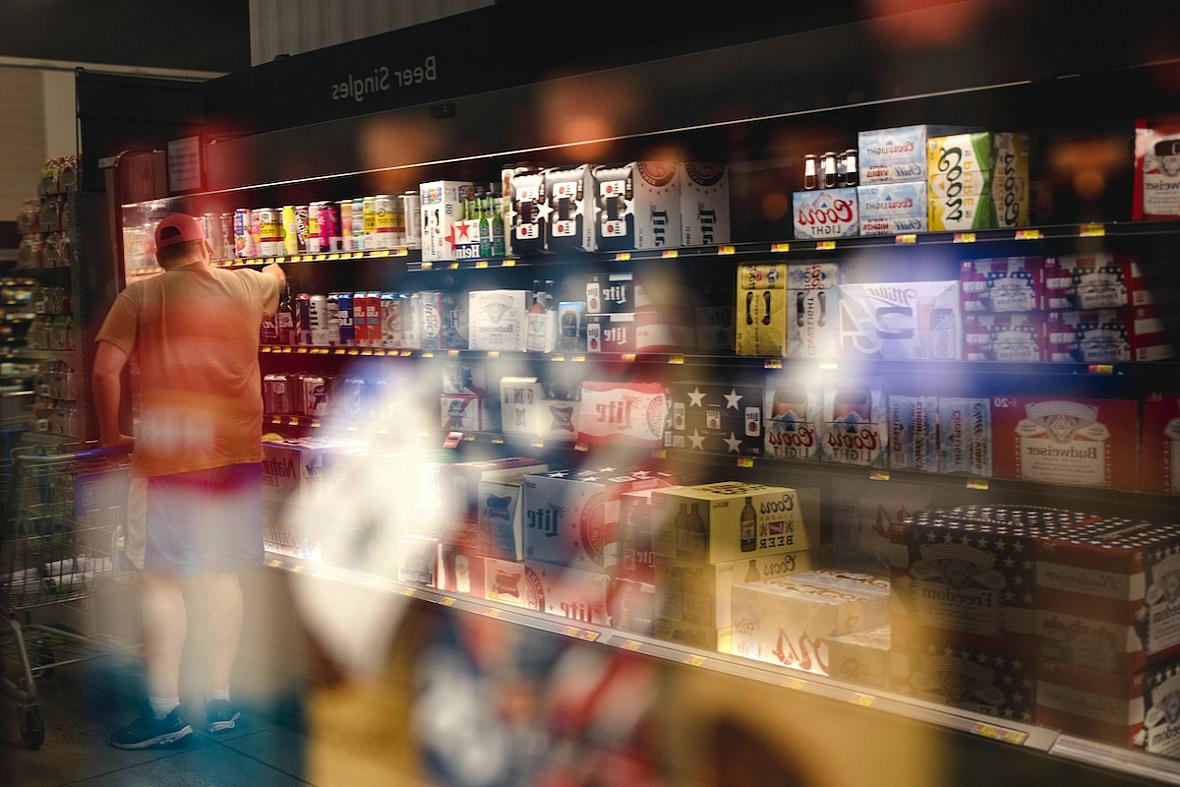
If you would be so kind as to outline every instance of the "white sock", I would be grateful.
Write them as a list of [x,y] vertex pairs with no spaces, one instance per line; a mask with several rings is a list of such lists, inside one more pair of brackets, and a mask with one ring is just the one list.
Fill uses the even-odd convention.
[[207,694],[207,700],[219,700],[229,702],[230,698],[230,690],[228,686],[222,689],[208,689]]
[[149,696],[149,703],[155,719],[163,719],[170,713],[179,706],[180,702],[178,697],[153,697]]

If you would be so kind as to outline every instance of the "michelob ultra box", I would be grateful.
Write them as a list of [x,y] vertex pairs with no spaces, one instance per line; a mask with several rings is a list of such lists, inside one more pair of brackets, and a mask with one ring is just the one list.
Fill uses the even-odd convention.
[[681,212],[681,189],[677,166],[674,162],[645,161],[629,163],[618,167],[594,167],[596,245],[599,250],[608,251],[674,247],[680,244],[682,235]]
[[855,187],[819,189],[793,193],[794,236],[798,239],[815,239],[820,240],[857,236],[860,231],[857,194]]
[[1157,393],[1148,393],[1144,404],[1139,476],[1139,488],[1143,491],[1173,495],[1180,494],[1180,396]]
[[1134,489],[1136,485],[1138,418],[1138,406],[1134,400],[998,396],[992,398],[993,450],[994,470],[996,477],[1024,479],[1047,483],[1073,484]]
[[455,241],[454,224],[462,220],[463,210],[462,192],[473,184],[465,181],[436,181],[421,184],[419,188],[420,193],[422,237],[422,261],[455,260]]
[[992,468],[991,401],[986,398],[940,397],[938,401],[938,455],[939,472],[946,474],[961,473],[981,477],[991,477]]
[[823,429],[823,390],[803,375],[783,376],[769,379],[765,389],[763,414],[765,419],[765,456],[777,459],[818,459],[821,453]]
[[822,461],[882,468],[887,466],[889,437],[884,398],[879,387],[870,384],[833,387],[824,390],[821,429],[821,443],[819,457]]
[[739,265],[737,273],[736,323],[736,347],[738,356],[783,356],[787,349],[788,332],[787,317],[787,266],[783,264],[770,265]]
[[680,184],[680,209],[682,229],[681,246],[704,246],[730,243],[729,175],[727,167],[723,164],[700,162],[682,162],[677,165],[677,178]]
[[929,125],[914,125],[894,128],[858,132],[858,158],[861,182],[865,184],[910,181],[920,181],[925,192],[928,172],[927,140],[932,137],[944,136],[965,130],[951,126]]
[[656,555],[685,562],[715,564],[785,552],[797,552],[820,547],[818,513],[811,507],[818,504],[818,492],[753,484],[735,481],[655,490],[652,499],[654,520],[656,524],[655,547]]
[[513,252],[517,254],[544,251],[546,243],[548,220],[551,214],[545,183],[545,176],[543,172],[527,172],[512,175],[510,181],[510,201],[511,209],[509,215],[510,224],[508,228]]
[[928,208],[927,189],[924,181],[909,181],[857,186],[860,233],[866,236],[925,232],[928,228]]
[[527,307],[529,292],[522,290],[477,290],[469,292],[468,324],[470,350],[521,351],[526,350],[527,328]]
[[844,284],[839,286],[839,324],[841,356],[845,358],[867,358],[889,360],[958,360],[961,355],[961,310],[958,281],[926,281]]
[[580,251],[595,251],[594,210],[595,201],[593,177],[590,164],[583,164],[572,168],[548,169],[544,172],[544,186],[546,190],[549,213],[546,229],[546,247],[549,252]]
[[939,401],[937,397],[890,394],[888,398],[888,418],[889,438],[888,443],[889,467],[893,469],[906,469],[930,472],[939,472],[938,432],[939,416]]
[[889,682],[890,642],[891,626],[884,625],[838,636],[827,639],[829,674],[834,678],[866,687],[887,690]]
[[839,267],[831,263],[808,263],[788,265],[787,320],[787,356],[793,358],[835,358],[838,352],[839,338],[838,321]]

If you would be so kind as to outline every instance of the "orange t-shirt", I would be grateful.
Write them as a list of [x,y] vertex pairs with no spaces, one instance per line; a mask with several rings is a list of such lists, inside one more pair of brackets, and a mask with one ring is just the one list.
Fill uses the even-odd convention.
[[146,477],[186,472],[239,463],[259,462],[262,458],[260,437],[263,408],[258,354],[261,319],[277,307],[279,284],[274,276],[247,269],[227,270],[195,263],[131,284],[117,297],[97,337],[134,356],[139,368],[139,416],[131,469]]

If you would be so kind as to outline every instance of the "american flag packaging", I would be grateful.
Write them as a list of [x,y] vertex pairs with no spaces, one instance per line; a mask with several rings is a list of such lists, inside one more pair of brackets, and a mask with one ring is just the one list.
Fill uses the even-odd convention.
[[1045,313],[974,313],[963,315],[963,359],[970,361],[1035,362],[1049,360]]
[[963,316],[979,313],[1030,312],[1045,309],[1044,260],[1039,257],[1012,257],[1008,258],[970,260],[962,262],[960,273],[960,290]]
[[1082,310],[1118,308],[1126,306],[1141,306],[1159,302],[1162,294],[1149,289],[1138,264],[1133,257],[1126,255],[1097,254],[1082,256],[1066,256],[1046,259],[1045,267],[1046,308],[1052,310]]
[[1105,363],[1164,360],[1173,357],[1174,353],[1156,306],[1148,305],[1116,309],[1058,312],[1049,313],[1046,325],[1046,360],[1056,362]]
[[669,420],[664,439],[665,447],[712,453],[733,454],[744,456],[761,456],[763,448],[763,389],[759,386],[740,386],[708,384],[674,383],[668,387]]

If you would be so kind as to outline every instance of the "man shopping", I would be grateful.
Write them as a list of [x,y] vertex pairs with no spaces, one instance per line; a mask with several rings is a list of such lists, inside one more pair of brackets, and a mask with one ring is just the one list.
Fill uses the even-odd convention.
[[[174,213],[161,220],[155,231],[157,260],[165,273],[130,284],[116,299],[98,335],[93,378],[94,400],[102,443],[108,447],[132,447],[132,474],[146,483],[142,589],[148,702],[139,718],[112,734],[112,745],[130,750],[174,742],[192,733],[179,708],[179,672],[188,626],[184,588],[189,584],[207,612],[207,663],[206,727],[211,733],[232,729],[239,718],[228,690],[242,622],[243,600],[237,572],[262,563],[261,460],[262,399],[258,355],[259,329],[264,316],[274,313],[285,278],[281,268],[223,270],[210,264],[210,249],[197,218]],[[120,429],[121,373],[129,358],[134,358],[139,368],[139,418],[134,439]]]

